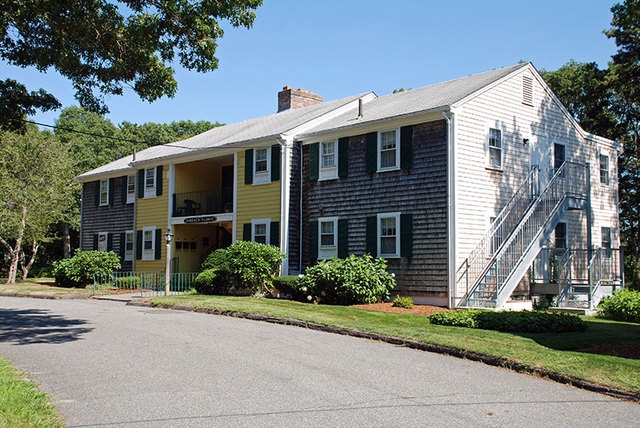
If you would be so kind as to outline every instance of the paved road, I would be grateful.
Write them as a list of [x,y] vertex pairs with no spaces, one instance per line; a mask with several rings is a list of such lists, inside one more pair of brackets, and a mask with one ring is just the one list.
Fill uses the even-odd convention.
[[70,427],[279,427],[536,426],[638,427],[640,417],[639,405],[482,364],[386,344],[288,326],[211,315],[129,306],[119,302],[87,300],[47,300],[0,297],[0,354],[31,375],[42,390],[51,393]]

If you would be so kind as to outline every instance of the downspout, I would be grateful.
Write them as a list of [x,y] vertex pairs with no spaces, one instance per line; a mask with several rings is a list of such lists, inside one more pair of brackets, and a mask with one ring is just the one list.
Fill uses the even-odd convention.
[[80,221],[79,242],[79,246],[82,251],[83,248],[83,234],[84,236],[83,229],[84,231],[83,225],[84,211],[83,213],[84,205],[85,184],[83,181],[82,186],[80,204],[81,204],[80,209]]
[[302,142],[299,142],[300,164],[300,173],[299,178],[300,182],[299,197],[299,233],[298,237],[299,241],[299,267],[298,272],[301,274],[303,270],[303,205],[303,183],[304,154]]
[[457,292],[456,275],[456,259],[457,250],[456,227],[456,213],[455,176],[455,113],[452,107],[449,111],[443,111],[442,113],[447,123],[447,143],[448,147],[447,166],[447,242],[448,250],[447,270],[448,276],[447,280],[448,288],[448,307],[452,309],[456,307]]
[[234,168],[233,181],[233,209],[232,220],[232,243],[235,243],[237,239],[237,210],[238,188],[238,177],[237,179],[238,171],[238,151],[233,154],[234,158],[234,162],[233,166]]
[[[175,231],[171,230],[172,226],[171,222],[174,208],[173,205],[175,190],[175,164],[169,164],[168,179],[168,192],[167,196],[168,202],[167,201],[168,207],[167,231],[171,231],[175,238]],[[171,262],[172,249],[172,245],[170,242],[167,246],[167,252],[166,256],[169,264]]]
[[281,267],[280,275],[287,275],[289,271],[289,240],[289,216],[290,184],[291,150],[293,142],[290,137],[281,137],[276,139],[281,148],[281,190],[280,197],[280,249],[286,254],[285,259]]

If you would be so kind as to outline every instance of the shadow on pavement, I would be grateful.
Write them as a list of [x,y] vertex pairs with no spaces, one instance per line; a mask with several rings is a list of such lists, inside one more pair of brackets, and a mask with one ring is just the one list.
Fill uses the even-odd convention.
[[83,334],[90,332],[94,329],[88,326],[87,321],[78,319],[71,319],[60,315],[54,314],[50,310],[34,309],[30,310],[0,309],[0,341],[11,342],[20,345],[44,343],[56,344],[79,340]]

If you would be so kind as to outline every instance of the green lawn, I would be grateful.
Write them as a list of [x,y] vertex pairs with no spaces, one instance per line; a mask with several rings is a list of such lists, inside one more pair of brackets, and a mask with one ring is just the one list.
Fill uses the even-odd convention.
[[419,315],[388,313],[372,311],[349,307],[317,305],[281,300],[235,297],[184,295],[155,298],[151,300],[154,305],[168,307],[175,305],[286,318],[397,337],[429,344],[473,352],[501,359],[533,369],[537,369],[634,393],[640,395],[640,360],[578,351],[582,349],[625,344],[640,344],[640,325],[602,320],[594,317],[583,317],[588,326],[586,332],[549,334],[512,334],[485,330],[431,325],[426,317]]
[[34,428],[38,427],[55,428],[64,426],[63,419],[51,402],[50,397],[37,389],[36,385],[29,381],[19,372],[13,368],[7,360],[0,358],[0,428]]
[[6,278],[0,285],[0,295],[11,295],[13,294],[39,296],[50,296],[58,298],[67,295],[91,295],[91,290],[84,288],[74,288],[56,287],[53,278],[36,278],[38,279],[17,280],[15,284],[5,284]]

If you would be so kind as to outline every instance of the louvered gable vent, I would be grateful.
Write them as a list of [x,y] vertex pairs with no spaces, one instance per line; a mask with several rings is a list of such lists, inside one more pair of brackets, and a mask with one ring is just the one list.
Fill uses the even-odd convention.
[[529,76],[523,76],[523,104],[531,106],[533,106],[533,79]]

